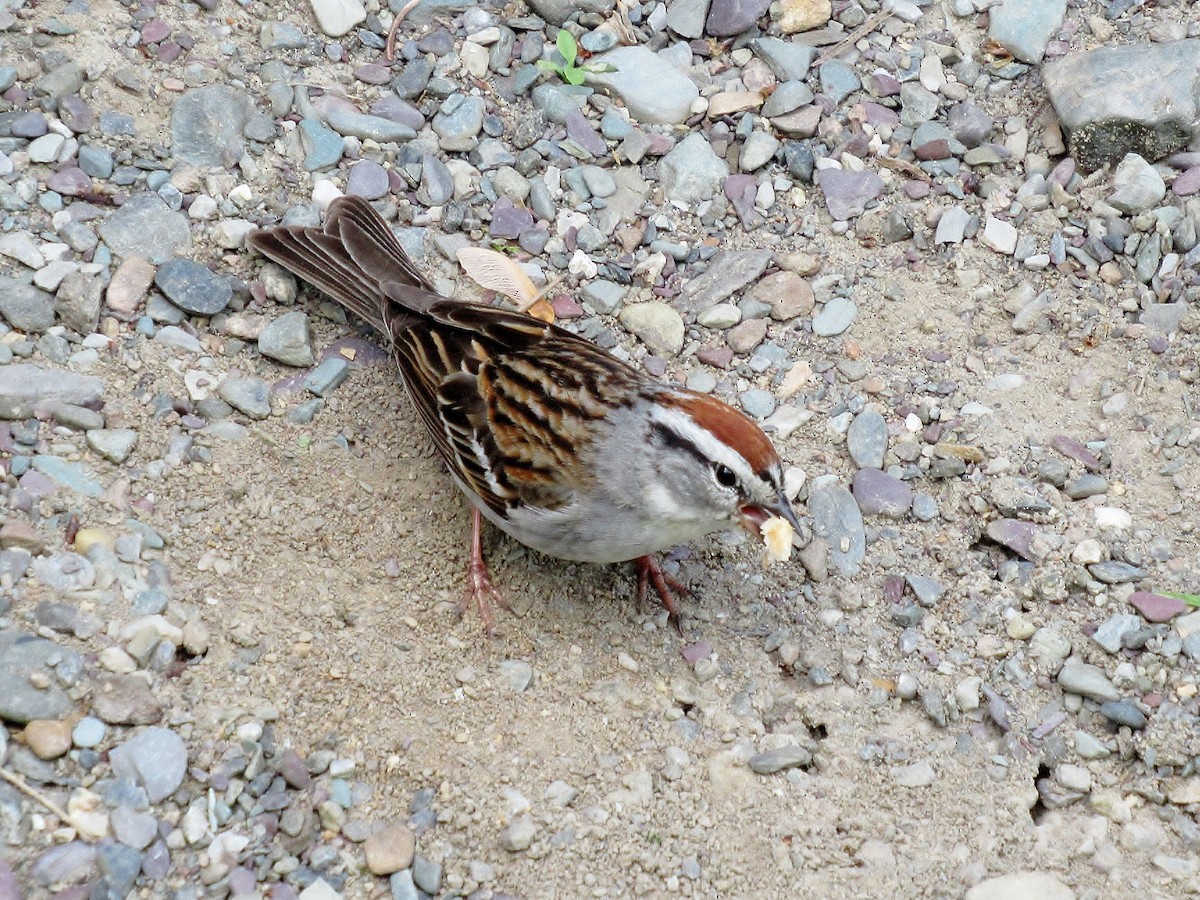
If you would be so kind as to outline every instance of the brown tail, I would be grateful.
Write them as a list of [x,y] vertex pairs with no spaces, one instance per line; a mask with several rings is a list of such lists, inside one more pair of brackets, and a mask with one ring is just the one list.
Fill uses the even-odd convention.
[[362,198],[344,195],[332,203],[323,229],[298,226],[281,226],[253,231],[246,240],[250,247],[321,290],[386,335],[395,324],[398,307],[408,312],[424,313],[431,304],[444,299],[434,292],[432,284],[417,270],[383,218]]

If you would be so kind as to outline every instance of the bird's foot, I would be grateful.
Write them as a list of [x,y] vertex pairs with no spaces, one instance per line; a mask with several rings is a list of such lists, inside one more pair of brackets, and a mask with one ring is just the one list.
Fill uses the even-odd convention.
[[486,634],[492,638],[495,634],[495,620],[490,606],[494,602],[503,609],[512,611],[500,592],[494,587],[487,564],[483,556],[481,535],[482,527],[482,517],[478,509],[473,509],[472,524],[472,544],[466,593],[460,606],[460,616],[465,613],[469,605],[475,605],[484,624]]
[[676,595],[690,595],[691,591],[686,585],[663,572],[661,567],[654,555],[645,555],[634,560],[638,573],[638,586],[637,597],[640,604],[644,604],[647,600],[649,587],[652,583],[668,615],[668,619],[682,635],[681,616],[679,604]]

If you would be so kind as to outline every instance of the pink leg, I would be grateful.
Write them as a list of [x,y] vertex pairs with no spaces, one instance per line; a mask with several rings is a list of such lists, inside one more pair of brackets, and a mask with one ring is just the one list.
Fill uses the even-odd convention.
[[492,637],[495,633],[495,622],[490,603],[494,601],[504,609],[509,609],[498,590],[493,586],[487,564],[482,554],[482,515],[478,509],[472,507],[472,540],[467,593],[462,606],[463,613],[468,604],[473,602],[477,609],[484,624],[486,633]]
[[680,608],[675,593],[686,595],[691,593],[687,586],[663,572],[655,557],[651,555],[645,555],[634,560],[638,573],[638,602],[644,604],[647,598],[649,585],[652,583],[663,605],[668,612],[670,622],[675,626],[676,630],[682,633]]

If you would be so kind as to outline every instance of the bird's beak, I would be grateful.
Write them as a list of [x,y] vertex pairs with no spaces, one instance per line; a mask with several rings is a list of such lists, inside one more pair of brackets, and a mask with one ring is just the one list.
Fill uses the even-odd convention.
[[738,521],[753,537],[761,537],[761,525],[772,517],[780,517],[786,520],[796,532],[800,531],[800,526],[796,516],[786,497],[781,490],[776,501],[767,505],[745,504],[738,509]]

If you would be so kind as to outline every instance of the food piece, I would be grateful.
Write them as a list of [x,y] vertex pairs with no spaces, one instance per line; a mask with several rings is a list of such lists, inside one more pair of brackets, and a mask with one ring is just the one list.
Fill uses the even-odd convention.
[[792,548],[792,539],[794,531],[790,523],[781,517],[770,517],[761,526],[761,534],[766,546],[765,564],[789,561]]

